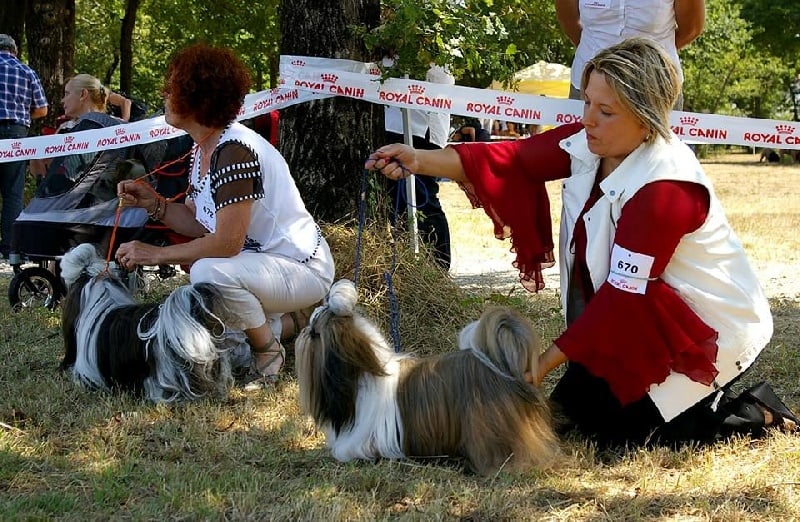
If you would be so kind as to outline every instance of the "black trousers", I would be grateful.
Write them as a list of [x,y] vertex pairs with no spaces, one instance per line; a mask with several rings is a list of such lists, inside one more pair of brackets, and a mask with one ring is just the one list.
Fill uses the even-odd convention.
[[[450,236],[449,225],[438,196],[439,188],[437,179],[433,177],[420,175],[415,177],[415,193],[417,208],[419,214],[418,229],[421,239],[431,247],[434,260],[445,270],[449,270],[451,259]],[[392,224],[405,223],[407,205],[405,189],[405,181],[400,182],[392,180],[387,180],[387,185],[390,198]],[[433,150],[441,148],[423,137],[413,136],[413,146],[418,149]],[[403,136],[396,133],[386,132],[386,143],[400,143],[405,142]]]
[[[763,408],[785,418],[795,418],[785,405],[775,396],[768,384],[762,382],[737,395],[730,389],[741,378],[743,374],[722,388],[722,396],[717,400],[718,393],[713,393],[668,422],[664,421],[653,401],[647,396],[629,405],[621,406],[605,381],[591,374],[580,364],[570,362],[565,373],[551,394],[550,399],[555,418],[563,423],[561,431],[575,430],[591,438],[601,447],[608,447],[628,445],[659,445],[677,446],[688,443],[707,444],[736,433],[757,436],[763,435],[765,427]],[[711,408],[716,399],[717,408]]]
[[[0,254],[7,258],[11,250],[12,238],[12,225],[23,209],[24,187],[28,161],[0,162],[0,196],[2,196],[2,206],[0,210]],[[28,127],[4,119],[0,124],[0,139],[8,140],[25,138],[28,134]]]

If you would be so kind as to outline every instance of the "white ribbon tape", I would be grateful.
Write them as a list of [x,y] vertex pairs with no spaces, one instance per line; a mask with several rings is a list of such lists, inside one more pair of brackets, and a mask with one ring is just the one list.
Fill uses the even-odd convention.
[[[581,121],[583,103],[577,100],[547,98],[543,96],[398,79],[389,79],[381,83],[378,68],[372,64],[363,64],[363,70],[357,72],[336,68],[336,61],[292,56],[281,56],[281,81],[283,86],[311,92],[356,98],[371,102],[421,110],[526,123],[557,125]],[[677,111],[673,111],[671,118],[672,131],[681,139],[697,143],[728,144],[787,149],[800,149],[800,123],[777,120],[757,119]]]
[[[428,111],[535,124],[556,125],[581,121],[583,104],[579,101],[525,94],[393,78],[380,82],[380,69],[374,64],[349,60],[292,56],[281,56],[279,88],[251,94],[246,97],[237,119],[248,119],[264,113],[321,98],[342,96],[378,104]],[[185,133],[167,124],[162,117],[102,129],[21,139],[0,140],[0,162],[46,158],[79,152],[85,153],[149,143]],[[776,120],[758,119],[674,111],[671,116],[672,131],[681,139],[695,143],[728,144],[787,149],[800,149],[800,123]]]
[[[0,140],[0,163],[4,162],[53,157],[76,153],[86,153],[144,144],[175,137],[186,133],[166,123],[163,116],[121,125],[93,130],[20,139],[10,139]],[[274,89],[251,94],[246,96],[237,119],[248,119],[267,112],[327,96],[314,94],[296,89]]]

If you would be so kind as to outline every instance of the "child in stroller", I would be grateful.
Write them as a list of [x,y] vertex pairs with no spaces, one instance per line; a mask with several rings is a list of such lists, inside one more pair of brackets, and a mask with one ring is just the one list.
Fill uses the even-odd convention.
[[[14,310],[39,305],[55,307],[67,291],[60,277],[59,258],[74,246],[87,242],[101,245],[105,252],[114,251],[120,243],[136,239],[159,245],[179,242],[183,239],[158,224],[150,222],[144,209],[122,208],[113,245],[110,241],[115,225],[118,202],[115,188],[120,180],[138,178],[150,173],[145,179],[163,196],[172,197],[182,194],[188,183],[188,152],[192,145],[191,137],[184,135],[169,140],[117,149],[99,151],[89,158],[84,155],[73,155],[56,158],[49,165],[47,174],[38,187],[35,195],[14,223],[10,261],[15,274],[9,285],[8,298]],[[176,273],[172,266],[163,266],[156,269],[159,278],[170,277]],[[22,267],[23,263],[34,263],[34,266]]]

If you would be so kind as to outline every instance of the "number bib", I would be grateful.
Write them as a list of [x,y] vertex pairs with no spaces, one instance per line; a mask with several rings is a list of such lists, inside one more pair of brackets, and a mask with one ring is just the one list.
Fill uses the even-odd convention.
[[620,246],[615,244],[612,249],[609,275],[607,281],[616,288],[630,293],[645,294],[650,272],[654,261],[654,257],[630,251]]

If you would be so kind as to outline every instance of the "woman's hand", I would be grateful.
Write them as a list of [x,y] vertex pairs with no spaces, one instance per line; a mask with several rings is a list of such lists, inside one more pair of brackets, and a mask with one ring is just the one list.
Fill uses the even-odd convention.
[[124,180],[118,183],[117,190],[117,194],[121,201],[123,206],[144,208],[150,214],[155,208],[158,195],[150,186],[144,183],[133,180]]
[[378,170],[389,179],[396,180],[405,178],[412,174],[447,178],[457,182],[466,182],[466,176],[459,156],[453,147],[433,150],[418,150],[404,144],[394,144],[382,147],[376,150],[365,163],[365,169],[370,170]]
[[533,385],[539,387],[545,376],[553,370],[568,360],[565,354],[553,343],[548,349],[539,356],[536,373],[533,377]]
[[128,271],[133,271],[138,265],[154,265],[161,264],[158,255],[162,248],[156,246],[138,241],[132,241],[130,242],[121,244],[118,249],[115,257],[119,265]]
[[412,174],[416,174],[419,168],[416,149],[407,145],[399,144],[393,144],[379,148],[372,154],[365,164],[365,169],[370,170],[378,170],[385,176],[390,179],[397,180],[405,178]]

